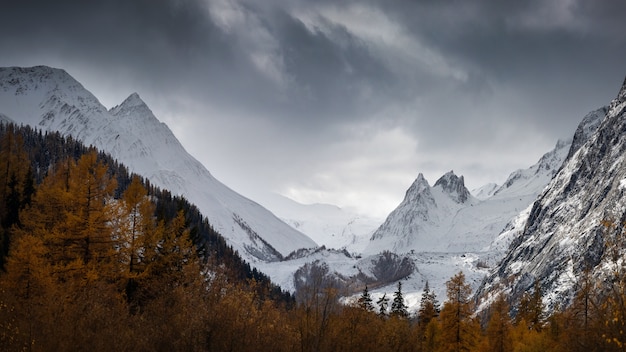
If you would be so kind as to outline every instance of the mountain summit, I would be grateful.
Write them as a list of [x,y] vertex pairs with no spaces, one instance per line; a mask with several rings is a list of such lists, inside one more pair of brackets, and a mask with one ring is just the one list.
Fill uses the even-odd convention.
[[153,184],[185,197],[197,206],[209,221],[247,261],[278,261],[296,249],[316,247],[316,243],[303,234],[281,221],[270,212],[256,203],[238,194],[214,178],[204,166],[189,154],[185,150],[168,127],[159,121],[138,94],[133,93],[121,104],[108,110],[88,91],[65,71],[44,66],[27,68],[0,68],[0,113],[18,123],[28,124],[46,130],[57,131],[80,140],[87,145],[93,145],[111,155],[128,166],[130,170],[148,178]]
[[464,203],[472,196],[465,186],[464,181],[464,177],[455,175],[453,171],[450,171],[437,180],[434,187],[440,187],[445,193],[449,195],[451,199],[458,203]]

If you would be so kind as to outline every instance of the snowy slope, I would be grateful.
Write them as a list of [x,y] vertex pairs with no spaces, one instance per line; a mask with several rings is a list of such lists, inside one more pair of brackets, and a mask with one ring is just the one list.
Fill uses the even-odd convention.
[[[574,144],[579,149],[573,149],[559,172],[532,207],[523,232],[514,240],[510,251],[481,287],[481,296],[486,303],[490,299],[487,293],[504,291],[515,298],[532,286],[535,280],[540,281],[544,302],[549,308],[567,303],[571,297],[576,278],[584,269],[590,269],[594,277],[601,278],[606,274],[608,263],[604,255],[607,231],[600,221],[608,219],[617,224],[624,223],[626,211],[626,161],[624,157],[626,151],[626,103],[626,80],[616,99],[611,102],[605,117],[589,139]],[[582,134],[593,132],[593,127],[586,129],[582,126]],[[500,284],[507,281],[506,286]]]
[[296,249],[314,247],[317,243],[280,220],[267,210],[254,202],[236,193],[214,178],[204,166],[186,152],[167,126],[159,121],[137,94],[132,94],[121,104],[108,111],[95,97],[64,71],[42,66],[28,68],[0,68],[0,112],[19,123],[29,124],[47,130],[56,130],[106,151],[129,167],[132,171],[147,177],[156,185],[184,196],[199,207],[215,229],[223,235],[244,258],[250,261],[267,261],[278,260]]
[[[403,280],[407,295],[413,298],[412,308],[416,310],[421,291],[426,280],[442,301],[445,296],[445,282],[459,271],[463,271],[473,290],[477,290],[490,268],[495,266],[503,257],[512,237],[503,235],[515,222],[533,202],[558,170],[570,149],[570,143],[559,141],[553,150],[547,153],[534,165],[527,169],[513,172],[502,187],[483,187],[485,200],[472,197],[464,186],[464,179],[450,172],[443,176],[431,187],[421,173],[408,190],[403,201],[389,216],[374,234],[364,254],[372,256],[385,250],[389,250],[405,254],[415,264],[415,271]],[[391,284],[371,290],[373,294],[392,293],[395,287]],[[494,245],[494,240],[500,241]]]
[[[528,195],[534,199],[546,188],[548,176],[550,180],[554,177],[560,168],[559,166],[571,158],[571,157],[596,131],[600,123],[606,114],[608,107],[603,107],[587,114],[578,126],[571,143],[566,143],[559,141],[556,148],[552,151],[544,155],[537,164],[525,171],[517,171],[509,176],[508,181],[519,175],[524,175],[517,178],[525,180],[526,193],[530,192],[533,196]],[[507,250],[513,239],[521,234],[525,226],[533,206],[534,201],[510,221],[504,229],[490,245],[488,250],[503,252]],[[500,189],[498,197],[501,197],[510,194],[514,197],[513,190],[516,189],[518,194],[521,187],[515,186],[504,189]],[[563,153],[567,150],[567,154]]]
[[336,249],[346,249],[351,253],[360,253],[367,244],[372,234],[382,221],[377,219],[354,213],[331,204],[302,204],[277,194],[265,197],[264,205],[285,222],[313,239],[318,245]]
[[484,200],[494,195],[495,193],[500,187],[498,184],[494,183],[488,183],[478,188],[471,190],[470,193],[476,198],[480,200]]
[[375,231],[364,253],[373,254],[388,250],[397,253],[432,251],[450,252],[467,250],[474,247],[481,248],[471,243],[474,239],[466,236],[465,230],[455,231],[470,222],[477,214],[473,212],[468,213],[463,209],[471,209],[480,202],[473,197],[465,187],[463,177],[456,176],[453,172],[449,172],[440,178],[432,188],[421,173],[407,191],[401,204],[392,212],[381,226]]
[[408,191],[402,203],[391,213],[383,224],[376,230],[365,252],[371,254],[387,250],[398,252],[479,252],[488,250],[490,245],[506,227],[508,223],[533,202],[554,175],[564,160],[569,150],[570,142],[559,141],[553,150],[547,153],[534,165],[529,168],[513,172],[502,186],[495,190],[491,196],[481,200],[471,196],[465,187],[463,177],[458,177],[451,172],[443,176],[431,188],[421,173]]

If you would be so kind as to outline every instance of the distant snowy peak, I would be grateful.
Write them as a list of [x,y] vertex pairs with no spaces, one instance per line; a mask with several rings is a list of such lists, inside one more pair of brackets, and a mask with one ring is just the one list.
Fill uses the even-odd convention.
[[374,230],[381,224],[382,220],[351,212],[349,209],[344,209],[334,205],[326,204],[302,204],[278,194],[269,194],[263,197],[263,204],[281,219],[314,240],[318,245],[336,249],[346,249],[352,253],[360,253],[366,245]]
[[572,143],[571,140],[558,140],[554,149],[543,155],[538,162],[527,169],[523,169],[517,170],[510,174],[504,183],[494,194],[494,196],[508,196],[512,194],[518,195],[520,194],[527,195],[534,194],[536,197],[545,187],[558,171],[565,159]]
[[13,123],[16,121],[14,121],[9,117],[1,113],[0,114],[0,122],[3,123]]
[[152,111],[144,101],[140,97],[137,93],[133,93],[120,104],[114,107],[109,110],[109,113],[117,118],[126,120],[127,124],[131,123],[136,124],[146,124],[164,127],[169,130],[166,125],[158,120]]
[[[28,68],[11,67],[7,68],[0,68],[0,103],[4,114],[21,123],[48,128],[71,128],[75,138],[82,138],[76,134],[85,133],[85,130],[81,128],[86,119],[85,113],[92,115],[90,119],[94,123],[107,124],[106,108],[100,104],[97,98],[85,89],[82,85],[63,70],[42,66],[37,66]],[[73,122],[79,120],[78,124],[74,125]]]
[[429,190],[430,186],[428,182],[425,178],[422,173],[419,173],[418,176],[405,193],[405,197],[402,203],[405,204],[412,201],[418,199],[423,192]]
[[454,228],[459,224],[457,220],[464,218],[456,216],[464,209],[479,203],[469,192],[464,185],[464,178],[456,175],[451,171],[443,175],[432,188],[421,173],[407,191],[404,199],[390,214],[383,223],[373,234],[368,245],[364,251],[365,254],[375,254],[387,250],[397,253],[406,253],[412,251],[447,251],[465,248],[476,247],[478,242],[482,245],[486,245],[483,240],[464,236],[465,232],[457,232]]
[[464,181],[464,177],[455,175],[453,171],[450,171],[437,180],[434,187],[440,187],[443,191],[446,194],[453,200],[458,203],[464,203],[472,196],[465,186]]
[[470,192],[474,197],[480,200],[484,200],[489,198],[494,195],[497,190],[498,190],[500,186],[498,184],[494,183],[488,183],[478,188],[474,189]]
[[[421,224],[428,222],[431,218],[430,213],[432,209],[438,207],[428,182],[420,172],[416,179],[408,189],[403,200],[397,208],[393,210],[382,225],[372,235],[371,240],[379,240],[389,236],[396,237],[412,236],[421,230]],[[410,227],[409,231],[403,233],[402,227]],[[411,242],[407,239],[406,243]]]

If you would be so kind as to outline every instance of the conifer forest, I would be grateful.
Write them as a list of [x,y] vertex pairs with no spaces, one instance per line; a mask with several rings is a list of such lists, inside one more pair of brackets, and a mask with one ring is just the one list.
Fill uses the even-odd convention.
[[[550,311],[544,306],[539,282],[516,302],[503,295],[491,297],[489,307],[478,310],[473,293],[461,271],[446,283],[446,297],[437,297],[426,284],[417,312],[408,311],[400,280],[395,291],[374,300],[367,286],[351,298],[337,282],[326,279],[323,270],[309,275],[306,285],[293,294],[283,291],[266,276],[241,259],[192,204],[132,173],[107,155],[60,134],[6,124],[0,126],[0,351],[449,351],[626,351],[626,272],[616,257],[612,280],[598,283],[589,274],[578,279],[574,301]],[[606,225],[617,241],[622,238],[623,230]]]

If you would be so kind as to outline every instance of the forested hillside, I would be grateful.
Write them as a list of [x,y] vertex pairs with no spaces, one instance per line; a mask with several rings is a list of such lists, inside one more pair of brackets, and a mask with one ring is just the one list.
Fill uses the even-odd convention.
[[[305,283],[293,298],[282,292],[262,274],[249,268],[212,228],[193,205],[131,174],[108,156],[55,133],[45,133],[26,127],[0,124],[0,214],[2,243],[0,281],[0,349],[4,351],[204,351],[595,351],[623,351],[626,316],[626,271],[617,251],[605,251],[614,272],[611,282],[596,282],[590,275],[578,279],[577,293],[570,305],[546,315],[539,282],[516,303],[504,296],[488,297],[491,305],[477,313],[470,286],[461,271],[447,282],[447,295],[441,307],[435,294],[426,287],[417,312],[407,312],[400,280],[394,293],[374,301],[365,286],[359,299],[341,301],[343,293],[337,281],[331,279],[325,266],[311,266]],[[624,230],[608,223],[606,236],[623,248]]]

